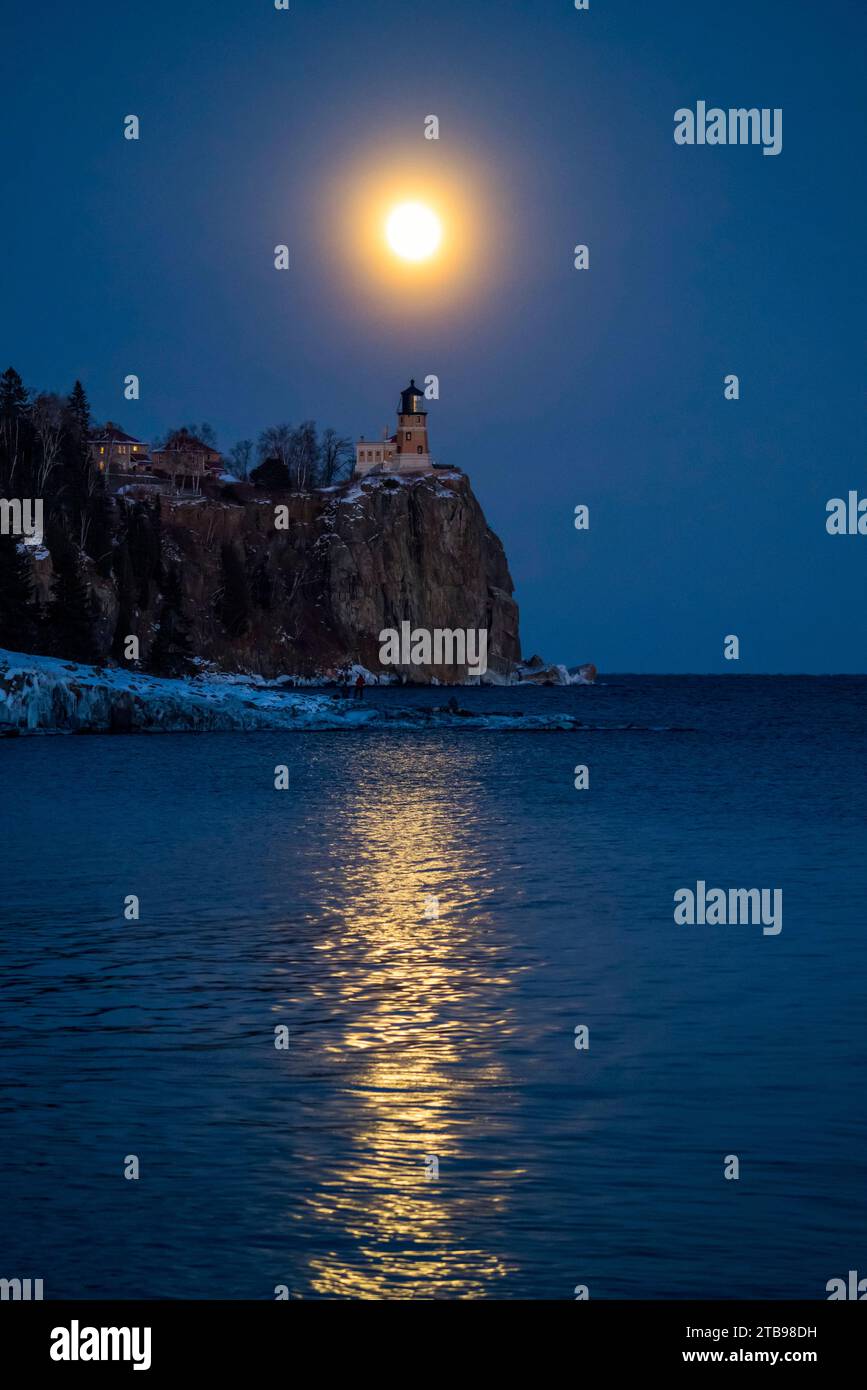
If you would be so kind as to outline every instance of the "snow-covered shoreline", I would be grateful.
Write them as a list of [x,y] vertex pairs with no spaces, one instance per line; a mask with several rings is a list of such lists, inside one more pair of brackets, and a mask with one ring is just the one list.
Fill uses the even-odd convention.
[[348,730],[364,728],[420,728],[573,729],[582,723],[571,715],[523,715],[436,708],[407,707],[391,712],[368,704],[290,688],[261,678],[209,673],[186,679],[159,678],[127,670],[97,667],[54,658],[27,655],[0,650],[0,736],[43,733],[178,732],[297,730]]
[[17,654],[0,650],[0,733],[71,732],[148,732],[260,730],[288,727],[324,728],[357,726],[375,718],[375,710],[358,705],[334,709],[334,703],[325,696],[276,689],[273,685],[214,675],[185,679],[157,678],[132,671],[91,666],[53,658]]

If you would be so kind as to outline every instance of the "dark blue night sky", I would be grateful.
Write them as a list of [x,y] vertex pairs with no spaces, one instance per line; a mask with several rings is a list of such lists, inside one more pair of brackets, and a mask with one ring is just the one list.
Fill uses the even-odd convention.
[[[865,671],[865,537],[829,537],[824,504],[854,488],[867,495],[863,448],[864,120],[859,108],[866,23],[861,0],[739,0],[723,5],[597,0],[582,14],[567,0],[437,0],[437,4],[295,0],[284,14],[268,0],[19,6],[4,18],[1,358],[35,387],[66,390],[80,376],[99,416],[146,438],[187,420],[211,420],[223,449],[273,423],[311,418],[351,436],[381,430],[409,376],[439,375],[442,395],[430,413],[434,454],[465,468],[509,558],[521,610],[524,653],[622,671]],[[397,313],[358,272],[354,210],[339,192],[359,177],[385,183],[406,173],[454,190],[479,217],[473,292],[412,295]],[[674,110],[704,100],[711,105],[783,108],[783,152],[772,159],[756,147],[680,148],[672,141]],[[726,633],[741,637],[740,668],[722,660]],[[141,401],[122,400],[126,373],[141,375]],[[572,247],[590,245],[590,272],[573,270]],[[141,141],[123,140],[125,114],[141,116]],[[575,504],[591,506],[591,531],[574,531]],[[273,270],[273,246],[288,243],[290,272]],[[741,400],[723,400],[723,377],[740,375]],[[427,113],[441,119],[439,142],[422,138]]]

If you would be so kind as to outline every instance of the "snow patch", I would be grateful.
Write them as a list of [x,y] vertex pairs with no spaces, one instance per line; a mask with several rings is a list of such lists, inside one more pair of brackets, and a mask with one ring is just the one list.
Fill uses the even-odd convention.
[[[590,727],[570,714],[523,715],[522,711],[500,712],[462,710],[454,697],[443,707],[405,705],[391,710],[334,695],[300,693],[288,679],[268,681],[261,677],[204,672],[188,679],[157,678],[128,670],[95,667],[61,659],[18,654],[0,649],[0,735],[58,732],[170,732],[387,729],[569,730]],[[360,673],[370,685],[387,680],[353,664],[349,684]]]

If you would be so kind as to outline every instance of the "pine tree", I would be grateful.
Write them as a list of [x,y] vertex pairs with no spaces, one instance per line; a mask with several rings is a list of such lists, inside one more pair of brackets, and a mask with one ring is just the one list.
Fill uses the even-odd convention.
[[72,430],[80,447],[86,452],[91,428],[91,420],[89,403],[81,381],[76,380],[67,402]]
[[223,587],[218,604],[218,615],[230,637],[239,637],[245,634],[249,626],[250,604],[250,596],[245,565],[243,557],[233,545],[227,543],[222,546],[221,553],[223,573]]
[[66,429],[63,446],[65,507],[70,517],[70,530],[81,548],[90,554],[90,534],[93,524],[93,498],[100,481],[100,475],[90,455],[89,441],[90,429],[90,408],[83,386],[77,380],[66,402]]
[[94,608],[89,588],[82,574],[78,553],[64,533],[58,530],[53,532],[49,543],[54,571],[51,599],[46,614],[46,623],[52,653],[75,661],[92,662],[98,657],[93,628],[94,620]]
[[275,457],[268,457],[249,474],[250,480],[254,485],[264,488],[271,488],[288,489],[291,481],[289,469],[285,462]]
[[30,451],[32,443],[32,433],[28,418],[29,391],[24,387],[21,377],[14,368],[10,367],[0,375],[0,486],[10,491],[15,490],[20,497],[22,489],[25,493],[30,480],[31,468]]
[[158,502],[152,507],[145,503],[128,507],[127,516],[127,540],[132,568],[137,584],[137,603],[141,609],[149,608],[152,583],[158,587],[162,581],[162,550],[160,516]]
[[112,641],[111,651],[116,660],[126,663],[126,638],[131,635],[135,635],[137,612],[135,605],[135,578],[132,567],[127,541],[125,537],[113,554],[113,566],[118,607],[117,619]]
[[0,646],[19,652],[32,652],[37,648],[40,632],[40,607],[35,599],[30,560],[20,549],[16,537],[9,535],[0,535]]
[[85,546],[86,553],[95,561],[98,573],[103,577],[108,577],[111,571],[114,530],[114,511],[111,495],[104,480],[101,476],[97,480],[89,500],[88,509],[90,524],[88,528]]
[[150,666],[158,675],[179,675],[189,668],[190,642],[183,614],[183,596],[178,568],[172,565],[168,570],[164,582],[158,629],[150,656]]
[[10,366],[0,376],[0,416],[8,418],[19,416],[26,410],[29,394],[18,372]]

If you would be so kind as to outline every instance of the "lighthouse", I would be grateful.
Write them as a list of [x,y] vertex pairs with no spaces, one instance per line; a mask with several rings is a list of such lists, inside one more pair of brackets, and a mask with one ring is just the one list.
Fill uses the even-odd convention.
[[408,387],[401,391],[398,405],[396,433],[377,441],[361,438],[356,445],[355,475],[364,475],[374,470],[384,473],[419,474],[430,472],[434,467],[430,454],[424,392],[412,378]]

